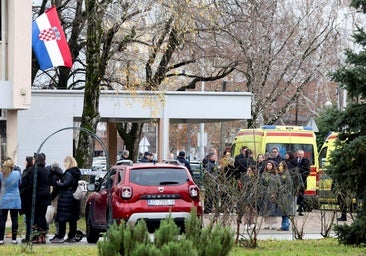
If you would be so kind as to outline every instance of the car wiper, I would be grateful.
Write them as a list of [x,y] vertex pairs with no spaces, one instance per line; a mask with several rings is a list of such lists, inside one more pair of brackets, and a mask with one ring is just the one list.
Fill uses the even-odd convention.
[[158,183],[161,185],[178,184],[180,183],[176,181],[175,181],[165,181]]

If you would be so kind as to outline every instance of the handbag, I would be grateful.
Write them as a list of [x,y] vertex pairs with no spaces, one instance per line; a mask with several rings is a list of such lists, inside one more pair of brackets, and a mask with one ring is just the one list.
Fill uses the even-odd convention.
[[74,199],[79,200],[83,199],[83,198],[86,194],[87,192],[86,185],[85,181],[78,181],[78,186],[76,188],[75,192],[73,194]]
[[48,205],[47,208],[46,215],[45,215],[47,223],[50,224],[53,222],[55,214],[55,207],[52,205]]

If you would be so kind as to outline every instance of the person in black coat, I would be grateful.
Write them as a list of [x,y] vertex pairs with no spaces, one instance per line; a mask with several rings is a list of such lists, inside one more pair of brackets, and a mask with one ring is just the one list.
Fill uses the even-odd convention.
[[150,152],[146,151],[144,154],[143,158],[141,158],[140,162],[145,163],[153,162],[153,154]]
[[[20,194],[21,198],[22,208],[20,212],[20,215],[25,214],[25,212],[29,209],[31,209],[30,201],[29,200],[30,186],[26,187],[22,184],[20,186]],[[27,176],[27,175],[31,170],[34,165],[35,160],[33,156],[27,156],[25,162],[25,168],[22,173],[22,179]]]
[[290,170],[297,167],[298,163],[297,159],[292,151],[287,151],[285,157],[285,161],[288,168]]
[[299,206],[297,211],[299,212],[299,216],[303,216],[303,214],[305,203],[304,193],[307,188],[307,178],[310,173],[310,168],[311,164],[309,159],[304,157],[304,151],[302,150],[298,150],[297,153],[297,159],[298,165],[297,165],[303,184],[303,188],[301,188],[298,195],[297,202]]
[[[68,242],[72,243],[77,241],[75,237],[77,229],[77,221],[80,217],[80,200],[74,199],[73,194],[78,186],[78,182],[81,177],[81,173],[78,167],[75,159],[71,156],[66,156],[64,160],[65,167],[65,171],[60,181],[56,182],[56,186],[58,190],[58,197],[57,212],[55,220],[59,223],[59,228],[58,233],[55,238],[50,242],[55,243],[59,243]],[[65,241],[64,238],[66,231],[66,222],[69,222],[69,230],[68,237]]]
[[187,161],[185,157],[185,153],[184,151],[180,151],[177,157],[177,159],[182,165],[186,165],[185,166],[188,170],[192,176],[193,178],[193,172],[189,162],[188,163],[188,159]]
[[[53,163],[50,167],[50,172],[51,188],[52,186],[51,193],[51,205],[54,207],[55,211],[56,213],[57,211],[57,206],[59,190],[59,187],[57,187],[57,182],[61,180],[63,175],[63,170],[60,168],[58,163]],[[49,240],[51,241],[57,237],[59,228],[58,222],[53,219],[51,220],[54,221],[56,229],[55,236]]]
[[240,154],[236,155],[234,159],[234,165],[236,169],[237,169],[239,173],[246,173],[246,167],[241,163],[245,162],[245,159],[247,155],[246,152],[248,148],[249,147],[243,146],[242,146],[240,150]]
[[280,155],[279,148],[277,147],[272,147],[271,149],[271,153],[269,158],[267,159],[269,160],[273,160],[275,163],[277,168],[279,164],[279,163],[284,160],[286,160]]
[[46,165],[45,161],[46,157],[44,153],[41,153],[35,156],[36,161],[34,166],[33,166],[24,174],[22,178],[22,182],[20,188],[21,192],[22,208],[22,213],[24,213],[26,217],[26,238],[21,242],[30,242],[30,237],[31,217],[32,211],[33,189],[33,185],[35,169],[37,168],[36,199],[35,203],[34,222],[34,233],[39,233],[36,235],[34,235],[33,243],[44,243],[46,242],[45,238],[48,227],[45,216],[46,215],[47,207],[51,203],[50,184],[50,177],[48,169],[44,166]]
[[212,208],[217,206],[218,199],[216,194],[217,192],[217,187],[215,183],[218,173],[218,167],[216,164],[216,155],[214,152],[210,152],[207,156],[207,161],[203,164],[204,176],[203,175],[206,191],[204,203],[204,213],[210,213],[214,209]]
[[129,160],[129,156],[130,154],[128,150],[124,150],[122,153],[120,161],[121,160]]
[[252,151],[248,148],[247,148],[242,152],[241,156],[236,158],[235,163],[235,167],[237,170],[235,176],[238,180],[243,175],[245,175],[249,166],[254,166],[256,165],[256,161],[254,160]]

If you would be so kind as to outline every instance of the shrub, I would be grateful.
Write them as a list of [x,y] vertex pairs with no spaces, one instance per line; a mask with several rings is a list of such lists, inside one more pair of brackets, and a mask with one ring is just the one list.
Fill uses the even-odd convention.
[[154,241],[151,241],[145,221],[139,221],[135,227],[123,224],[119,225],[115,224],[111,225],[104,237],[103,241],[98,242],[98,255],[103,256],[153,256],[157,255],[162,256],[214,256],[218,255],[223,256],[228,255],[234,244],[234,234],[230,229],[219,224],[202,229],[202,222],[197,216],[196,212],[193,210],[190,217],[185,222],[185,227],[186,233],[180,234],[180,229],[175,223],[173,219],[169,217],[161,221],[159,229],[155,230]]
[[337,235],[338,240],[341,244],[350,245],[361,245],[365,246],[366,242],[366,231],[365,227],[366,221],[366,215],[364,214],[360,214],[350,226],[346,224],[342,225],[335,225],[334,229]]
[[143,221],[141,221],[133,228],[122,223],[121,225],[114,224],[110,226],[107,233],[104,236],[104,241],[98,243],[98,255],[104,255],[109,256],[116,255],[129,256],[136,249],[137,245],[148,245],[150,242],[149,234],[148,233],[146,223]]

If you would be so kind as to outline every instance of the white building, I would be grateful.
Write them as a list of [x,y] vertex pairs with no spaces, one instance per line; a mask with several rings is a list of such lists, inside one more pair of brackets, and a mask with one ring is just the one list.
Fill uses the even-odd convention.
[[1,130],[0,137],[1,148],[0,153],[0,159],[5,154],[15,159],[17,158],[18,146],[17,124],[18,118],[18,110],[30,109],[31,99],[31,62],[32,50],[31,46],[32,16],[32,1],[14,0],[0,0],[1,37],[0,42],[0,126]]

